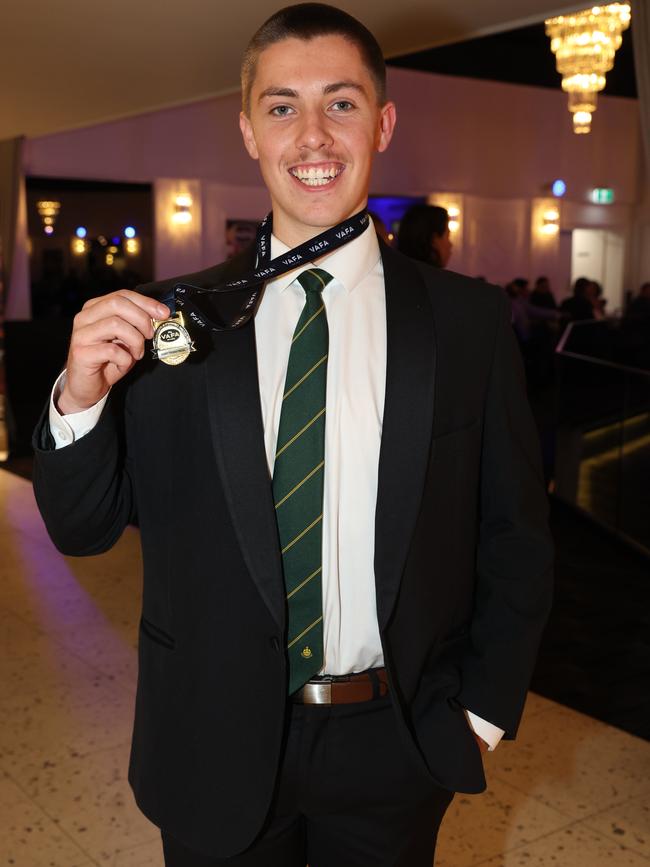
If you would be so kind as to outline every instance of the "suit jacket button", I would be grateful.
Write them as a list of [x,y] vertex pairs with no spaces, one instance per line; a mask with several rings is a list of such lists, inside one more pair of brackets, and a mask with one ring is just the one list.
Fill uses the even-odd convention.
[[274,636],[270,639],[270,643],[273,650],[278,651],[280,650],[280,643],[279,639],[275,636]]

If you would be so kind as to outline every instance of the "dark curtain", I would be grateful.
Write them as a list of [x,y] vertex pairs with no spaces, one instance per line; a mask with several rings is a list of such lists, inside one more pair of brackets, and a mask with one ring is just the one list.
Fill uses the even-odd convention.
[[13,263],[22,166],[22,153],[23,137],[0,141],[0,460],[7,460],[9,453],[8,421],[9,413],[5,371],[5,324],[4,315],[6,300],[11,289],[10,285]]

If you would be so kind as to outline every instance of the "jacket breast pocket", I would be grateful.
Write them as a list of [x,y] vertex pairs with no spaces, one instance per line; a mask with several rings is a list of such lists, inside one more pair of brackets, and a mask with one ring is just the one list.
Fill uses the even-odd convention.
[[154,624],[142,616],[140,623],[140,633],[150,640],[164,647],[169,650],[174,650],[175,646],[175,639],[171,635]]
[[463,438],[459,435],[472,433],[478,427],[480,419],[476,418],[457,426],[451,429],[443,430],[439,432],[434,431],[432,441],[434,444],[438,444],[444,441],[450,442],[457,437],[461,440]]

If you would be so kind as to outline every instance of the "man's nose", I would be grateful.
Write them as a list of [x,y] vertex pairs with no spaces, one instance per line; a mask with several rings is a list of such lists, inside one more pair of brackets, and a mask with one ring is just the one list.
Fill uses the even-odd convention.
[[313,151],[317,151],[331,146],[333,139],[326,118],[321,111],[311,111],[303,113],[303,121],[301,125],[296,143],[299,149],[308,149]]

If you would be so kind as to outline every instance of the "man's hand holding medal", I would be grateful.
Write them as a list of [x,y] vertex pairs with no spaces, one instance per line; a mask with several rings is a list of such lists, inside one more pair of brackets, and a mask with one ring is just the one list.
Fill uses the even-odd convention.
[[120,290],[113,293],[89,300],[75,317],[66,367],[65,383],[57,402],[59,411],[63,414],[78,413],[93,406],[106,395],[112,386],[127,374],[138,360],[142,359],[145,353],[145,341],[154,338],[153,320],[166,320],[170,315],[169,308],[157,300],[129,290]]

